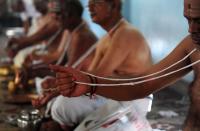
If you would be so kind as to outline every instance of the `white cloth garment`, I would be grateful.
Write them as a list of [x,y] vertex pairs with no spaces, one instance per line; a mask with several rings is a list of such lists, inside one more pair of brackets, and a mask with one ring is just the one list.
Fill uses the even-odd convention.
[[51,114],[52,118],[60,124],[63,125],[74,126],[78,124],[92,112],[104,104],[105,104],[105,98],[104,98],[100,96],[96,96],[95,99],[90,99],[90,97],[86,96],[82,96],[78,97],[70,98],[62,96],[58,96],[54,102],[51,109]]
[[13,62],[14,60],[14,65],[19,68],[23,66],[22,65],[26,57],[33,51],[39,49],[43,47],[43,44],[39,44],[41,45],[37,45],[31,46],[19,51],[19,53],[15,56]]
[[[105,107],[102,102],[102,100],[104,104],[108,99],[98,96],[101,101],[100,105],[99,102],[95,100],[92,100],[85,96],[82,96],[74,98],[66,98],[61,96],[60,98],[55,101],[52,107],[51,112],[52,118],[60,124],[63,125],[73,126],[78,124],[85,118],[91,113],[94,112],[98,112],[95,116],[99,119],[104,119],[104,118],[112,113],[115,113],[116,110],[112,108],[113,106],[109,104],[106,105],[106,108],[111,109],[109,110],[104,110],[103,109],[101,113],[99,113],[99,109],[96,108],[99,107],[101,111],[101,106]],[[153,101],[145,98],[139,100],[128,102],[122,102],[122,104],[127,106],[127,107],[131,105],[133,108],[132,113],[133,111],[132,116],[135,117],[137,116],[137,120],[140,122],[139,126],[144,124],[143,128],[144,127],[148,124],[148,128],[144,128],[147,129],[149,128],[148,122],[145,117],[149,109],[149,104]],[[121,102],[114,101],[114,103],[119,103],[117,104],[113,104],[120,108]],[[120,129],[115,131],[123,131],[121,127]],[[137,125],[137,121],[133,121],[135,125],[136,123]],[[85,131],[81,129],[77,131]],[[140,130],[133,130],[134,131],[138,131]],[[116,129],[115,127],[112,129]],[[141,130],[141,131],[145,131],[145,130]],[[97,111],[94,110],[98,109],[97,110]],[[131,130],[129,130],[129,131],[133,131]],[[150,131],[148,130],[146,130],[146,131]]]
[[[147,121],[146,117],[145,119],[147,113],[149,110],[149,105],[151,108],[152,99],[147,98],[135,100],[134,101],[126,102],[111,101],[111,104],[104,105],[104,103],[110,102],[110,100],[101,96],[98,96],[98,99],[93,100],[86,96],[82,96],[74,98],[69,98],[61,96],[60,95],[58,99],[54,101],[51,111],[51,114],[52,118],[60,124],[63,125],[73,126],[79,123],[91,113],[93,112],[97,112],[95,110],[99,107],[101,108],[101,106],[108,108],[113,108],[112,103],[118,103],[117,106],[120,103],[127,106],[127,107],[131,105],[134,112],[133,113],[137,112],[138,113],[132,115],[137,115],[137,117],[144,120],[145,121]],[[110,110],[105,110],[99,114],[98,113],[95,115],[99,118],[102,118],[106,116],[107,115],[111,115],[109,114],[114,113],[115,110],[114,110],[108,109]]]
[[76,131],[152,131],[152,129],[148,121],[135,110],[135,106],[127,103],[114,101],[112,100],[108,100],[106,104],[98,109],[94,112],[89,115],[75,130]]
[[22,21],[26,21],[28,18],[32,18],[35,19],[39,17],[40,17],[41,14],[36,10],[34,4],[33,5],[33,0],[23,0],[24,5],[25,7],[25,11],[21,13],[20,12],[20,16],[22,20]]

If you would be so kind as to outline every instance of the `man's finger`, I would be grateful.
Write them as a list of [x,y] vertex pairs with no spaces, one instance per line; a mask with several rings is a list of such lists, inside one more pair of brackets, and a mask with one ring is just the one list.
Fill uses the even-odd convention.
[[69,73],[62,73],[58,72],[60,73],[56,73],[56,77],[57,79],[68,78],[72,77],[73,75]]
[[61,93],[62,92],[68,90],[70,90],[75,87],[76,84],[74,83],[70,83],[70,84],[58,86],[57,87]]
[[49,65],[49,68],[55,72],[68,72],[67,67],[55,65]]
[[63,79],[57,79],[56,84],[57,86],[70,84],[74,82],[73,79],[74,78],[65,79],[67,78]]
[[61,96],[62,95],[66,97],[71,97],[74,90],[74,88],[71,88],[71,89],[61,92]]

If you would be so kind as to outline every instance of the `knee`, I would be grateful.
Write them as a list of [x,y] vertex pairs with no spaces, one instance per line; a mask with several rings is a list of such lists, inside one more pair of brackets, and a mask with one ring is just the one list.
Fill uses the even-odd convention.
[[61,125],[73,126],[76,120],[76,116],[77,116],[74,105],[73,101],[71,101],[71,99],[66,97],[60,96],[58,97],[57,98],[53,104],[51,108],[51,115],[53,120],[57,122]]
[[64,125],[66,122],[65,118],[66,112],[66,108],[63,106],[67,105],[62,102],[65,102],[58,97],[53,104],[51,108],[51,113],[52,119],[59,123],[59,124]]

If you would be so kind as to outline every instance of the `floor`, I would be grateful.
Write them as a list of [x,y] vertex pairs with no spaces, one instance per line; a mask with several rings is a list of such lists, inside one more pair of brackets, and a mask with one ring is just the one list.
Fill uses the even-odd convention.
[[[186,93],[184,94],[186,95],[180,94],[181,93],[174,91],[176,90],[172,89],[178,87],[186,82],[180,81],[176,83],[170,88],[166,89],[154,94],[154,98],[153,103],[152,110],[147,116],[153,128],[156,129],[164,130],[169,131],[181,131],[182,128],[185,120],[189,105],[189,100]],[[185,84],[185,86],[183,88],[187,86]]]

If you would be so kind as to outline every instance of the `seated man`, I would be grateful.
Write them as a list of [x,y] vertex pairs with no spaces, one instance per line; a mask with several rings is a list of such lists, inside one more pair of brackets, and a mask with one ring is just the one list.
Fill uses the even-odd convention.
[[[57,72],[57,87],[61,94],[70,97],[80,96],[81,95],[89,92],[94,93],[110,98],[117,100],[130,100],[142,98],[152,93],[160,90],[175,82],[188,73],[193,70],[195,75],[194,79],[189,89],[190,97],[191,102],[188,115],[184,127],[184,131],[200,131],[200,105],[199,107],[200,99],[200,90],[199,86],[200,70],[200,56],[199,52],[200,42],[200,23],[199,25],[200,17],[200,0],[184,0],[184,16],[187,18],[189,26],[189,31],[190,35],[186,36],[174,50],[165,58],[160,62],[150,68],[147,72],[142,75],[141,79],[136,80],[135,78],[131,78],[130,80],[122,83],[127,83],[127,85],[121,85],[122,81],[105,80],[98,78],[95,83],[111,84],[120,84],[118,85],[107,85],[107,87],[100,87],[100,85],[95,86],[95,92],[91,90],[91,86],[82,83],[78,84],[73,83],[74,80],[81,82],[87,83],[91,83],[91,76],[85,75],[71,68],[56,67],[54,66],[50,67]],[[60,76],[65,76],[65,80],[63,77]],[[62,82],[65,81],[65,84]]]
[[[127,21],[122,18],[121,13],[121,0],[103,0],[99,1],[89,0],[89,8],[91,15],[93,21],[98,24],[102,26],[109,33],[99,41],[96,49],[95,56],[88,70],[88,71],[101,76],[126,76],[130,74],[138,74],[147,70],[152,64],[151,55],[150,50],[146,41],[140,32],[135,28],[130,25]],[[88,114],[96,109],[100,106],[105,103],[105,99],[100,96],[97,96],[91,99],[87,96],[82,96],[79,98],[65,98],[65,93],[62,93],[63,96],[59,96],[54,103],[52,107],[52,115],[53,119],[59,122],[66,131],[70,128],[80,123]],[[138,108],[138,113],[142,116],[147,113],[147,108],[149,104],[145,105],[137,101],[146,101],[146,98],[141,100],[132,102],[136,105],[135,108]],[[142,104],[143,108],[139,108]],[[66,82],[62,81],[63,85]],[[63,75],[63,80],[65,77]]]
[[34,21],[38,18],[39,18],[41,14],[40,15],[40,11],[39,13],[34,6],[34,4],[33,0],[13,0],[15,1],[11,1],[11,7],[12,11],[16,12],[14,13],[19,13],[21,19],[23,23],[23,26],[25,34],[28,34],[30,28],[33,21]]
[[[71,5],[73,6],[67,9],[63,8],[62,14],[61,12],[62,18],[63,27],[65,30],[64,34],[65,33],[68,31],[68,37],[66,40],[65,36],[61,41],[59,48],[55,51],[50,54],[51,55],[42,56],[41,58],[46,60],[50,60],[54,58],[55,56],[56,55],[62,57],[66,57],[68,58],[67,65],[70,66],[74,63],[95,43],[97,39],[95,35],[91,31],[88,26],[86,22],[81,18],[83,10],[78,3],[79,2],[71,3],[69,1],[69,4],[73,4]],[[34,68],[29,68],[27,71],[30,79],[31,78],[32,78],[39,75],[38,73],[43,72],[39,67],[38,70]],[[49,70],[47,69],[46,73],[44,72],[41,77],[45,77],[44,76],[49,74]],[[80,9],[78,10],[73,9],[77,6]],[[55,64],[61,64],[58,59],[58,63]],[[70,14],[69,16],[67,15]],[[73,14],[72,12],[73,10]]]
[[[78,68],[78,69],[85,70],[90,63],[93,54],[92,52],[89,56],[85,56],[90,49],[94,47],[97,40],[96,36],[94,34],[89,28],[87,24],[82,18],[83,8],[81,4],[78,0],[66,0],[63,5],[64,5],[63,19],[63,23],[65,23],[65,28],[69,30],[71,38],[69,44],[68,51],[67,49],[66,53],[68,57],[68,62],[65,64],[68,66],[74,66]],[[42,97],[37,99],[32,102],[34,106],[39,108],[40,107],[45,105],[50,100],[58,95],[57,93],[50,93],[46,95],[46,94]],[[51,87],[56,84],[55,83],[55,78],[48,78],[41,84],[45,87]],[[85,58],[87,59],[82,60],[80,59]]]
[[[58,45],[54,43],[55,44],[50,44],[57,41],[58,42],[61,36],[54,37],[56,36],[54,35],[59,35],[58,33],[56,34],[55,32],[60,29],[60,20],[59,15],[52,15],[52,13],[54,13],[55,14],[60,12],[58,9],[56,12],[50,12],[46,11],[48,10],[47,6],[48,4],[48,0],[43,1],[37,0],[35,0],[34,3],[38,11],[39,10],[43,15],[39,18],[37,19],[37,23],[33,25],[28,36],[26,36],[19,38],[13,38],[9,41],[8,46],[8,52],[13,58],[17,53],[19,54],[14,58],[15,66],[20,67],[21,67],[27,55],[33,50],[37,49],[38,46],[35,45],[41,45],[42,42],[45,45],[49,45],[49,51],[51,48],[51,50],[55,49]],[[37,29],[33,29],[36,25]],[[53,36],[55,40],[51,40]],[[23,49],[26,49],[23,51],[21,52],[22,48]],[[37,31],[32,31],[32,29],[35,30]],[[29,48],[27,50],[27,47],[31,47]],[[54,8],[58,8],[56,7],[51,7]],[[22,53],[18,53],[19,51]],[[49,43],[48,41],[49,39]]]

